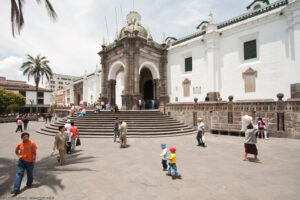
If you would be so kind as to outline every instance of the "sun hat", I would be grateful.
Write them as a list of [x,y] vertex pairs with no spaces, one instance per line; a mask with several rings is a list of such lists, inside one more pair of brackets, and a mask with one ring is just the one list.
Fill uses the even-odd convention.
[[67,122],[68,123],[72,122],[68,119]]

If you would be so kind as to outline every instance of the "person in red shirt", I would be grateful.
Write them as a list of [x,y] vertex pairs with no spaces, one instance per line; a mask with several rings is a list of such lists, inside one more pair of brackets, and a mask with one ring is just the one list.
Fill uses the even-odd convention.
[[76,138],[79,138],[79,132],[77,126],[75,126],[73,120],[71,123],[71,127],[69,128],[69,132],[72,132],[71,141],[71,152],[72,154],[75,150],[76,146]]
[[25,132],[24,131],[21,135],[22,140],[17,146],[15,150],[16,154],[19,158],[17,166],[17,170],[14,185],[14,187],[11,193],[12,194],[17,195],[20,191],[20,187],[24,174],[25,169],[27,174],[27,179],[26,188],[30,188],[32,184],[33,180],[33,169],[35,164],[36,158],[36,153],[37,147],[35,143],[29,140],[29,133]]

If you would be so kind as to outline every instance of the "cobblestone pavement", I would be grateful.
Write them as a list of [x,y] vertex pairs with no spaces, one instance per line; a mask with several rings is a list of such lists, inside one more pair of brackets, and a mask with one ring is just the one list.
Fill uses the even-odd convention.
[[[243,138],[239,137],[207,134],[206,137],[208,148],[197,147],[195,135],[177,137],[161,138],[127,139],[131,147],[124,149],[119,149],[119,143],[114,143],[112,138],[100,139],[82,139],[82,144],[75,154],[67,155],[66,166],[58,166],[55,156],[50,156],[54,138],[38,134],[34,131],[46,125],[42,122],[29,122],[30,139],[38,145],[37,160],[34,171],[34,184],[32,188],[23,191],[16,198],[23,199],[97,199],[111,200],[116,199],[128,200],[137,199],[150,200],[155,199],[209,199],[242,200],[246,199],[267,200],[300,199],[300,140],[277,138],[272,138],[268,140],[259,140],[258,145],[259,156],[263,164],[242,161],[243,151]],[[20,140],[20,133],[15,133],[16,123],[0,124],[0,199],[11,199],[9,192],[12,187],[15,175],[17,157],[14,153],[15,146]],[[161,170],[160,143],[166,143],[169,148],[173,144],[177,149],[177,164],[179,172],[184,176],[182,180],[173,180]],[[24,177],[21,188],[25,186],[26,177]]]

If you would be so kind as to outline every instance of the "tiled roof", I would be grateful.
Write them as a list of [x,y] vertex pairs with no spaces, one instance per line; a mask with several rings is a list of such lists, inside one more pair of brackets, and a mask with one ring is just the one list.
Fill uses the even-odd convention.
[[[18,81],[10,80],[6,80],[4,81],[0,81],[0,88],[3,88],[8,90],[31,91],[36,91],[36,87],[32,85],[27,84],[25,81]],[[39,86],[38,91],[51,92],[51,91],[44,88],[40,88]]]
[[[251,18],[265,13],[273,10],[286,5],[289,3],[288,0],[279,0],[262,8],[258,10],[251,11],[239,16],[225,21],[221,23],[217,24],[217,28],[220,29],[240,22]],[[204,31],[202,32],[197,32],[187,36],[179,39],[172,43],[172,46],[174,46],[184,42],[200,36],[206,34],[206,32]]]

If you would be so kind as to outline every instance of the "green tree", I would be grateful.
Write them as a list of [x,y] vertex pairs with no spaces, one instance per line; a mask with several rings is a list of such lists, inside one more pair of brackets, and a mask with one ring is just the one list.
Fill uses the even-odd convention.
[[52,71],[48,64],[51,62],[45,58],[47,57],[42,57],[39,55],[35,58],[28,54],[26,55],[28,60],[29,61],[24,62],[21,67],[21,68],[23,71],[23,75],[27,75],[28,77],[28,82],[32,76],[32,79],[33,77],[35,83],[36,89],[36,112],[38,112],[38,87],[41,80],[43,81],[44,75],[49,82],[51,75],[52,77]]
[[[17,29],[18,33],[19,34],[24,25],[23,8],[23,6],[25,2],[25,0],[11,0],[11,17],[12,31],[12,35],[15,36],[15,28]],[[57,19],[57,15],[52,5],[49,0],[43,0],[47,11],[50,18],[51,19],[54,21]],[[39,5],[41,2],[41,0],[36,0],[36,1]]]
[[0,112],[3,113],[8,112],[11,110],[17,111],[18,109],[19,108],[25,104],[25,96],[24,98],[21,94],[17,94],[13,92],[0,88]]

